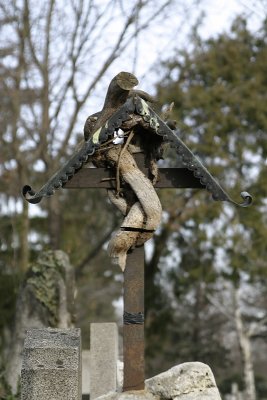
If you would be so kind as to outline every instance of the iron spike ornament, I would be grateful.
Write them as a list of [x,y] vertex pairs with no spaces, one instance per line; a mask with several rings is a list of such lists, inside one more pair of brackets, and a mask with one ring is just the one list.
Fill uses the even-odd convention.
[[207,191],[212,194],[212,198],[216,201],[226,201],[238,206],[245,207],[249,206],[252,201],[252,197],[248,192],[244,191],[240,193],[243,202],[239,203],[233,200],[209,172],[199,159],[198,159],[178,136],[178,132],[172,130],[148,104],[145,100],[134,93],[131,97],[127,98],[124,104],[111,115],[103,125],[94,130],[87,140],[84,141],[80,147],[70,158],[48,181],[37,193],[28,185],[24,186],[22,192],[25,199],[30,203],[35,204],[40,202],[42,198],[52,196],[56,190],[64,186],[82,167],[94,154],[99,147],[114,137],[114,132],[123,128],[124,123],[135,116],[140,117],[137,121],[136,125],[140,125],[147,134],[154,134],[162,138],[163,142],[168,142],[182,160],[184,167],[193,172],[194,176],[206,187]]

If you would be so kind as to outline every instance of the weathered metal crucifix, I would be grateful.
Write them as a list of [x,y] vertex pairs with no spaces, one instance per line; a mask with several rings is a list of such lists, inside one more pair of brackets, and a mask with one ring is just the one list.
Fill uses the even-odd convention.
[[[160,223],[161,215],[161,205],[154,188],[186,188],[207,189],[215,200],[226,201],[236,204],[228,195],[172,129],[172,124],[161,119],[147,103],[154,101],[146,92],[132,89],[139,83],[135,76],[129,73],[121,72],[110,83],[102,111],[90,116],[85,123],[84,132],[85,139],[69,160],[36,194],[30,186],[24,186],[23,195],[31,203],[38,203],[44,197],[53,195],[54,191],[62,187],[70,189],[85,188],[102,188],[107,189],[110,200],[118,207],[124,216],[124,220],[119,230],[112,238],[109,245],[110,256],[116,261],[124,272],[124,300],[123,335],[124,377],[123,390],[140,390],[144,388],[144,256],[143,245],[154,233]],[[181,168],[157,168],[157,161],[162,155],[162,149],[165,143],[169,143],[176,151],[182,161]],[[251,196],[246,192],[242,192],[241,197],[245,200],[239,206],[248,206],[251,202]],[[89,159],[97,168],[82,168]]]

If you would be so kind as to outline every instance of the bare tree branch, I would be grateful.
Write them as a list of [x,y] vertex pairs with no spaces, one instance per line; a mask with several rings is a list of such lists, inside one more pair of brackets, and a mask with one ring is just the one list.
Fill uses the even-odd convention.
[[229,321],[234,323],[235,321],[234,315],[230,314],[227,309],[226,307],[225,307],[214,298],[214,296],[212,296],[208,293],[205,293],[205,296],[210,303],[222,314],[226,317]]
[[82,274],[84,269],[99,253],[99,252],[107,241],[109,241],[110,238],[116,227],[117,223],[118,222],[114,219],[111,227],[110,228],[103,237],[99,240],[97,244],[94,248],[90,250],[86,256],[76,268],[75,270],[75,274],[76,278],[79,278]]

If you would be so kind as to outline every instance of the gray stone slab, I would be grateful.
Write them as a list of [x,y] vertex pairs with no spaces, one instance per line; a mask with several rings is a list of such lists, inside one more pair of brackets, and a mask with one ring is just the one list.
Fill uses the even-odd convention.
[[92,400],[111,391],[116,391],[118,351],[118,331],[116,323],[92,323],[90,331],[90,354],[91,352],[90,361],[90,399]]
[[45,328],[43,329],[33,329],[28,332],[25,340],[21,376],[21,400],[81,400],[81,346],[80,329],[63,329]]
[[90,394],[90,350],[83,350],[82,353],[82,394]]

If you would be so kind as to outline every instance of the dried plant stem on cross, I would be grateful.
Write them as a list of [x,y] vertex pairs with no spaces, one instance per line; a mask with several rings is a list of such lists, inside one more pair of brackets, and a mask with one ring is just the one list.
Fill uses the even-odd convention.
[[[105,159],[109,165],[119,171],[119,184],[115,190],[109,190],[108,194],[111,201],[122,213],[125,217],[120,229],[112,238],[109,244],[109,253],[113,260],[119,264],[120,268],[124,271],[126,263],[127,252],[137,246],[143,245],[146,241],[152,237],[160,222],[162,209],[159,199],[151,181],[148,179],[138,167],[129,148],[118,145],[109,149],[105,152],[100,151],[101,161]],[[98,150],[95,155],[99,159]],[[121,182],[121,181],[123,181],[123,188]],[[118,192],[119,185],[120,191]]]

